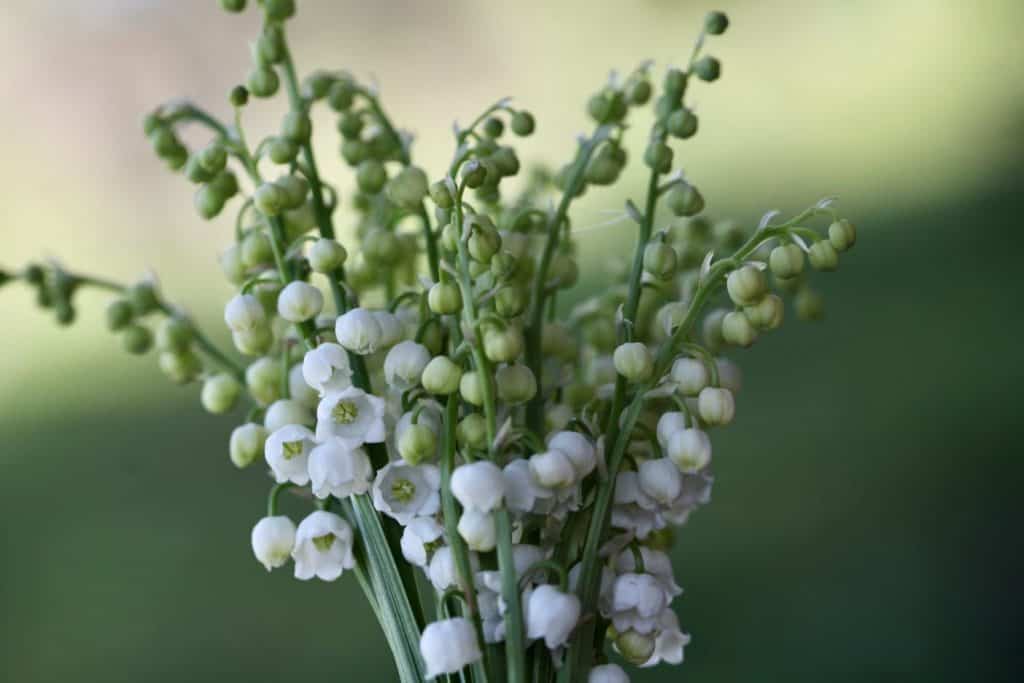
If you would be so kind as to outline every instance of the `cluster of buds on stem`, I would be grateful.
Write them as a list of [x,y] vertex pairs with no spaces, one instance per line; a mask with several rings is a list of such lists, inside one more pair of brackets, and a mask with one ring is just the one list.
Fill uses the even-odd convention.
[[[450,165],[433,176],[412,161],[412,136],[393,125],[376,90],[345,71],[317,71],[300,81],[288,47],[285,26],[296,12],[293,0],[261,0],[263,24],[252,48],[252,70],[227,98],[235,115],[228,124],[190,102],[160,106],[144,122],[156,154],[196,185],[195,208],[210,220],[236,201],[233,238],[218,260],[232,290],[222,315],[236,353],[221,351],[148,280],[126,288],[49,264],[2,277],[30,283],[64,323],[74,318],[73,293],[87,284],[114,292],[107,319],[134,354],[159,346],[161,368],[177,382],[202,381],[201,402],[212,413],[228,413],[244,400],[249,412],[229,438],[230,461],[269,482],[267,513],[251,529],[252,552],[269,571],[292,562],[295,578],[333,581],[353,569],[379,617],[403,683],[461,672],[465,681],[627,682],[621,663],[643,667],[680,662],[689,639],[671,606],[679,593],[669,557],[674,531],[711,498],[713,435],[735,419],[741,371],[725,354],[782,325],[787,294],[803,319],[820,317],[820,298],[808,287],[805,267],[830,272],[855,241],[855,229],[826,199],[785,222],[768,213],[755,230],[706,217],[703,193],[679,169],[677,147],[697,134],[700,121],[685,97],[694,80],[716,82],[722,65],[703,51],[705,39],[727,30],[725,14],[710,13],[686,66],[668,68],[658,86],[650,63],[608,81],[585,104],[594,131],[580,137],[573,159],[558,171],[538,170],[521,179],[515,139],[535,132],[534,116],[505,98],[455,130],[455,151]],[[575,198],[617,182],[628,161],[628,125],[634,110],[652,105],[655,119],[638,156],[650,176],[645,197],[625,208],[638,233],[630,264],[609,286],[566,311],[558,299],[579,277],[570,209]],[[320,177],[312,142],[313,112],[320,107],[335,120],[341,157],[351,167],[354,186],[342,215],[343,192]],[[250,145],[241,123],[246,106],[284,90],[290,106],[277,131]],[[207,145],[189,150],[179,129],[191,123],[211,132]],[[278,509],[283,491],[309,506],[299,524]],[[334,223],[341,215],[355,237],[343,247]],[[246,0],[220,0],[226,11],[244,11]],[[823,216],[831,222],[823,234],[810,226]],[[155,336],[143,320],[161,316]],[[423,602],[436,605],[432,620],[423,615]]]

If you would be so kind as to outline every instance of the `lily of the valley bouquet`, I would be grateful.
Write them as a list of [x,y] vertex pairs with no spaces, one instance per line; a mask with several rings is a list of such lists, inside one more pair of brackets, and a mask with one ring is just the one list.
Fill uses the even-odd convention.
[[[342,71],[316,71],[300,79],[284,33],[295,12],[294,0],[261,0],[262,29],[252,46],[253,70],[229,95],[233,117],[227,122],[187,101],[162,105],[145,119],[145,131],[157,155],[196,186],[195,209],[209,220],[232,208],[234,236],[218,261],[233,290],[223,310],[235,351],[221,349],[150,279],[125,286],[43,262],[3,276],[32,286],[62,324],[75,319],[74,294],[90,286],[111,292],[107,321],[131,354],[157,347],[159,367],[176,383],[201,383],[201,403],[209,412],[246,415],[229,440],[230,461],[269,489],[264,517],[253,521],[251,550],[268,571],[286,567],[300,580],[356,580],[374,609],[403,683],[433,679],[502,682],[628,682],[625,666],[679,664],[688,641],[672,607],[679,593],[669,557],[673,531],[711,498],[714,433],[733,422],[740,370],[721,353],[751,344],[782,324],[787,293],[801,318],[819,317],[822,300],[807,284],[807,269],[831,271],[855,240],[855,229],[825,199],[785,221],[772,211],[753,229],[705,217],[703,195],[675,163],[674,150],[697,133],[699,118],[685,101],[690,87],[719,79],[720,62],[704,52],[705,38],[726,31],[726,15],[711,12],[684,67],[667,69],[657,80],[649,63],[600,87],[585,105],[594,129],[579,138],[574,157],[559,170],[522,172],[513,139],[534,133],[533,115],[501,99],[455,133],[451,164],[428,173],[413,161],[411,138],[390,119],[375,88]],[[570,308],[564,293],[578,280],[572,202],[615,183],[630,161],[645,167],[649,179],[641,199],[627,202],[622,219],[637,234],[628,266],[610,285]],[[310,136],[315,109],[334,117],[342,157],[353,170],[356,189],[344,193],[321,177]],[[246,108],[281,91],[291,106],[277,133],[259,138],[242,126]],[[178,134],[185,125],[208,129],[208,145],[188,150]],[[346,246],[337,240],[339,211],[346,198],[355,235]],[[641,107],[654,107],[650,131],[630,129],[629,119]],[[245,11],[246,0],[219,0],[227,11]]]

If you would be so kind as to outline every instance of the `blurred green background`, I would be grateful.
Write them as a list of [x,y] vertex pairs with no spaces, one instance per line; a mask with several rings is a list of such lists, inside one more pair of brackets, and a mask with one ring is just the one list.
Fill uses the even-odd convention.
[[[715,212],[753,224],[767,208],[794,211],[832,193],[860,228],[860,241],[834,276],[816,278],[829,310],[822,326],[791,322],[736,358],[745,370],[736,423],[716,439],[716,499],[680,532],[675,563],[686,594],[675,604],[693,638],[684,667],[645,671],[633,680],[1019,681],[1021,454],[1018,404],[1021,268],[1016,247],[1024,201],[1024,3],[946,0],[722,2],[734,25],[709,47],[724,63],[722,81],[695,89],[702,132],[677,153]],[[169,388],[152,361],[125,357],[101,323],[103,296],[83,295],[80,324],[63,331],[32,307],[29,291],[13,286],[0,292],[4,324],[0,394],[0,681],[391,681],[390,660],[354,582],[300,584],[283,571],[269,575],[250,557],[248,530],[263,510],[266,483],[257,468],[239,474],[225,456],[232,421],[202,414],[194,390]],[[153,159],[138,124],[143,113],[163,99],[186,94],[224,113],[224,93],[245,74],[256,16],[227,17],[212,0],[9,0],[0,9],[0,77],[6,97],[0,112],[0,227],[5,267],[50,254],[77,268],[130,280],[152,267],[171,294],[216,328],[227,287],[219,280],[213,254],[232,238],[229,217],[205,224],[191,212],[191,189]],[[449,156],[451,118],[467,121],[492,100],[510,94],[538,115],[539,133],[524,143],[521,155],[555,163],[571,155],[574,134],[586,126],[581,105],[614,65],[624,71],[647,58],[682,63],[707,5],[682,1],[462,3],[380,0],[372,2],[303,2],[291,32],[299,67],[338,66],[377,78],[394,117],[418,134],[416,153],[434,177]],[[593,230],[584,241],[584,287],[598,285],[609,257],[631,238],[623,224]],[[644,183],[637,167],[617,191],[591,191],[572,213],[577,226],[599,225]],[[260,106],[248,118],[252,133],[273,127],[281,109]],[[340,184],[333,132],[323,126],[321,156]],[[629,136],[641,144],[645,120]]]

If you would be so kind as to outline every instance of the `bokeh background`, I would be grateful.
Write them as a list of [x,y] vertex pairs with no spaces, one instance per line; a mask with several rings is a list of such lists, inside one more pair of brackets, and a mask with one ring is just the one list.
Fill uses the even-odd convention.
[[[633,680],[1019,681],[1021,590],[1021,387],[1020,226],[1024,203],[1024,5],[1018,0],[788,0],[719,2],[734,24],[709,47],[724,63],[722,81],[695,89],[702,132],[680,152],[714,212],[753,224],[766,209],[793,211],[833,193],[860,228],[860,241],[836,275],[815,279],[828,301],[824,325],[791,322],[736,358],[746,371],[736,424],[716,441],[716,499],[679,534],[677,573],[687,592],[676,605],[693,638],[684,668],[646,671]],[[236,472],[225,455],[232,421],[203,414],[193,389],[169,388],[151,359],[127,358],[102,324],[103,296],[83,295],[79,324],[64,330],[33,308],[29,291],[15,285],[0,291],[0,680],[22,683],[57,681],[392,681],[389,657],[354,582],[299,584],[284,571],[269,575],[250,557],[248,534],[264,505],[265,482],[257,471]],[[170,293],[216,329],[226,289],[213,257],[231,238],[230,218],[205,223],[193,216],[189,184],[163,171],[140,131],[141,115],[163,99],[185,95],[225,114],[224,95],[248,70],[247,42],[258,32],[257,15],[227,16],[210,0],[6,0],[0,9],[0,231],[3,267],[46,256],[125,280],[156,270]],[[707,5],[687,0],[615,2],[306,1],[290,31],[300,68],[343,67],[377,78],[393,117],[417,133],[416,154],[435,177],[450,154],[452,117],[466,121],[499,96],[512,95],[538,115],[539,132],[521,146],[522,157],[556,163],[570,156],[586,99],[613,66],[626,70],[645,58],[682,63]],[[632,237],[623,224],[593,228],[584,243],[584,288],[598,286],[609,256]],[[618,190],[590,193],[572,213],[577,226],[601,225],[643,181],[636,167]],[[348,188],[329,125],[319,138],[328,173]],[[261,103],[248,117],[251,132],[273,129],[281,110]],[[644,121],[629,137],[640,145]]]

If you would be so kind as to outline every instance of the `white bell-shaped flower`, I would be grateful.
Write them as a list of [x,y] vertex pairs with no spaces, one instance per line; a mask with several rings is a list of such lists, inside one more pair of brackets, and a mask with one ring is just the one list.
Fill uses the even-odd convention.
[[588,677],[588,683],[630,683],[628,675],[625,672],[618,664],[610,663],[592,668]]
[[676,432],[687,428],[687,423],[686,416],[681,411],[670,411],[661,415],[658,421],[656,429],[656,435],[658,442],[662,449],[666,449],[671,438]]
[[428,349],[423,345],[411,340],[406,340],[398,343],[389,350],[385,358],[383,367],[385,380],[390,387],[402,391],[409,389],[419,384],[422,372],[431,359],[431,355]]
[[724,388],[707,387],[700,392],[698,399],[698,409],[701,419],[709,425],[726,425],[733,420],[735,413],[734,398],[732,392]]
[[645,539],[652,531],[662,528],[666,525],[664,520],[658,513],[658,503],[641,489],[637,472],[627,471],[618,473],[615,487],[611,522],[613,527],[633,532],[639,539]]
[[626,573],[616,577],[612,590],[612,608],[611,621],[619,634],[631,629],[642,634],[649,634],[656,628],[661,613],[667,605],[666,593],[655,577],[649,574]]
[[471,620],[461,617],[433,622],[427,625],[420,638],[420,651],[427,668],[426,678],[431,679],[443,674],[456,673],[466,666],[480,659],[482,655],[475,630]]
[[420,517],[411,520],[404,530],[400,542],[400,546],[404,558],[412,565],[426,568],[431,554],[431,548],[439,542],[443,534],[443,528],[435,519],[428,517]]
[[291,482],[300,486],[306,485],[309,481],[307,465],[309,454],[315,445],[313,432],[303,425],[286,425],[278,429],[267,438],[264,447],[265,460],[271,468],[277,483]]
[[539,502],[550,498],[554,495],[552,491],[539,485],[532,474],[527,460],[517,459],[512,461],[504,467],[502,472],[505,485],[505,495],[506,505],[510,510],[520,513],[527,513],[532,512]]
[[682,489],[682,476],[674,462],[666,457],[643,462],[638,469],[638,479],[641,490],[661,505],[668,506],[678,497]]
[[393,518],[401,524],[406,526],[414,517],[433,516],[440,508],[440,471],[436,466],[430,465],[411,466],[399,462],[390,464],[378,471],[373,486],[373,501],[377,510]]
[[308,460],[308,470],[311,481],[313,495],[322,499],[332,495],[340,499],[356,494],[362,494],[369,490],[373,477],[373,469],[368,456],[362,448],[349,448],[341,440],[332,439],[317,446],[310,452]]
[[405,330],[400,318],[389,311],[385,310],[377,310],[372,312],[381,330],[381,337],[377,346],[378,350],[388,349],[398,343],[405,335]]
[[289,389],[289,394],[292,400],[296,401],[305,406],[314,409],[318,402],[319,396],[318,390],[314,388],[307,383],[303,374],[303,363],[293,365],[289,371],[288,381]]
[[436,549],[431,558],[427,570],[427,575],[431,583],[438,592],[442,592],[453,586],[458,585],[458,575],[453,553],[449,546],[443,546]]
[[712,452],[711,443],[707,433],[698,429],[683,429],[673,434],[666,448],[668,456],[682,472],[693,473],[704,468],[710,463]]
[[532,639],[543,639],[547,648],[552,650],[565,645],[580,616],[581,606],[579,599],[576,595],[564,592],[552,585],[544,584],[534,588],[525,603],[525,616],[527,636]]
[[365,443],[378,443],[384,441],[386,435],[384,419],[386,406],[384,400],[355,387],[350,387],[341,392],[329,394],[318,403],[316,432],[318,441],[325,441],[332,438],[338,438],[351,448],[356,448]]
[[353,535],[351,527],[345,520],[336,514],[321,510],[316,510],[309,515],[298,525],[295,544],[292,554],[295,564],[295,577],[303,581],[316,577],[325,581],[332,581],[338,578],[344,570],[353,568],[355,564],[353,552]]
[[293,323],[300,323],[311,319],[318,315],[323,308],[324,300],[322,292],[314,286],[302,281],[293,281],[283,288],[278,296],[277,305],[278,314],[284,319]]
[[583,435],[574,431],[559,431],[548,439],[548,448],[560,451],[568,457],[575,471],[577,481],[581,480],[590,474],[596,467],[596,451],[594,445]]
[[559,450],[551,450],[533,455],[529,459],[529,469],[538,485],[549,489],[557,489],[571,486],[575,480],[575,471],[569,458]]
[[[670,602],[675,597],[682,594],[683,590],[675,581],[670,557],[666,553],[644,546],[639,546],[639,552],[643,568],[643,572],[654,577],[665,593],[666,601]],[[632,549],[626,548],[617,555],[614,562],[614,570],[620,574],[640,571],[636,556]]]
[[382,347],[384,339],[384,331],[376,316],[371,311],[361,308],[354,308],[340,316],[337,320],[335,326],[336,337],[339,344],[350,351],[359,355],[367,355],[375,352]]
[[689,644],[691,637],[687,634],[681,631],[677,617],[671,608],[666,608],[659,617],[658,634],[655,640],[655,648],[651,658],[639,666],[643,668],[652,667],[662,662],[673,664],[683,663],[685,646]]
[[351,386],[351,370],[347,353],[342,346],[332,343],[323,343],[305,354],[302,365],[302,375],[306,383],[322,395],[331,392],[339,392]]
[[294,547],[296,535],[296,527],[290,518],[283,516],[268,516],[259,520],[252,530],[251,537],[251,543],[254,554],[257,559],[268,571],[283,566],[289,558]]
[[481,460],[457,467],[452,474],[451,481],[451,490],[453,495],[465,509],[474,509],[486,513],[495,509],[501,505],[505,494],[505,484],[502,470],[496,465],[489,461]]
[[266,313],[261,303],[255,296],[248,294],[240,294],[229,300],[225,307],[224,320],[229,329],[236,333],[242,333],[251,332],[266,325],[267,321]]
[[673,364],[670,376],[681,393],[687,396],[696,396],[708,385],[710,380],[707,366],[702,361],[692,358],[679,358]]
[[473,508],[466,508],[460,517],[457,528],[459,534],[465,541],[470,550],[481,552],[488,552],[494,549],[496,545],[496,530],[495,521],[492,514]]

